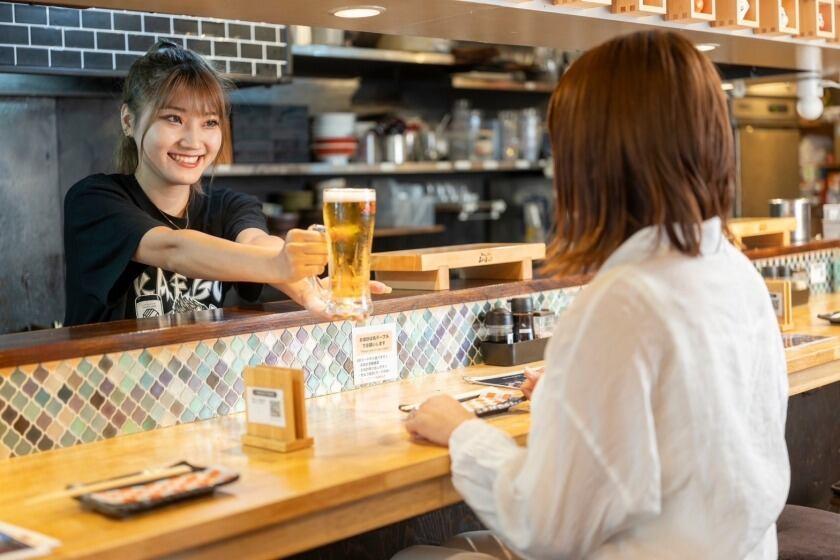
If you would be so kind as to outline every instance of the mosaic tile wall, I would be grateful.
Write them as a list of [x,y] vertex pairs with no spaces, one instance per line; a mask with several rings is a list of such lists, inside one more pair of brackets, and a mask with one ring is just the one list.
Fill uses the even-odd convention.
[[[827,293],[840,290],[840,249],[825,249],[827,250],[814,251],[789,255],[766,259],[753,260],[754,265],[760,273],[764,267],[786,265],[795,270],[804,270],[807,274],[811,293]],[[810,271],[815,267],[825,266],[825,282],[812,282]]]
[[[16,456],[223,415],[244,410],[242,368],[264,363],[305,369],[307,397],[354,389],[350,322],[339,322],[256,333],[106,355],[100,355],[42,364],[34,364],[0,371],[0,457]],[[481,363],[478,345],[484,333],[478,318],[499,300],[483,301],[372,317],[369,324],[397,323],[400,377],[409,378]],[[560,312],[568,305],[580,287],[535,294],[535,306]]]

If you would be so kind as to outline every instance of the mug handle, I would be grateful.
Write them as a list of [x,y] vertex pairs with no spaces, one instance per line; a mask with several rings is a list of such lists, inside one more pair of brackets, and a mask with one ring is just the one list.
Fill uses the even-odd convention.
[[[306,280],[315,290],[318,293],[322,296],[328,296],[329,286],[325,287],[317,276],[306,277]],[[312,224],[307,229],[307,231],[315,231],[326,235],[326,227],[322,224]]]

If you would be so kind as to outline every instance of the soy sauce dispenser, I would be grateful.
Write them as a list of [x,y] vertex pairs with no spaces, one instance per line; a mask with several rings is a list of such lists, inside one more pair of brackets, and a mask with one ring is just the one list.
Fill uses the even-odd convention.
[[511,299],[511,307],[513,318],[513,331],[514,342],[520,342],[534,340],[533,305],[531,297],[520,297]]

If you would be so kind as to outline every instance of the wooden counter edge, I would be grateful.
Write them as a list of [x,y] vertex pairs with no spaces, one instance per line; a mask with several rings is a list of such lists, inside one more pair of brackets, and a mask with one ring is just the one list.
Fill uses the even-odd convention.
[[[272,330],[305,326],[327,322],[289,302],[258,306],[206,311],[156,319],[130,320],[5,335],[0,335],[0,369],[39,363],[141,349]],[[588,281],[590,277],[570,277],[559,279],[540,279],[512,282],[480,282],[473,286],[442,292],[401,293],[389,298],[375,300],[374,315],[383,315],[489,299],[504,298],[530,293],[580,286]]]

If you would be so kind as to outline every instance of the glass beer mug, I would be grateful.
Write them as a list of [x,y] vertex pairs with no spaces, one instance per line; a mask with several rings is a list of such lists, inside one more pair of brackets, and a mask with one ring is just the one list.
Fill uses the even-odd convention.
[[327,312],[336,318],[363,320],[370,316],[372,304],[370,292],[370,259],[376,209],[376,193],[375,189],[359,188],[328,188],[323,191],[323,212],[324,226],[328,241],[328,254],[329,288],[327,307]]

